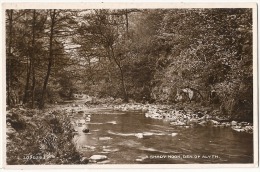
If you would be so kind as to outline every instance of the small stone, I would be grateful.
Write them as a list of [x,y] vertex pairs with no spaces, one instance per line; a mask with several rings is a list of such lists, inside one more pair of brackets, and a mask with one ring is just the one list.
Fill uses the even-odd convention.
[[93,155],[88,159],[92,162],[96,162],[103,161],[108,159],[106,155]]

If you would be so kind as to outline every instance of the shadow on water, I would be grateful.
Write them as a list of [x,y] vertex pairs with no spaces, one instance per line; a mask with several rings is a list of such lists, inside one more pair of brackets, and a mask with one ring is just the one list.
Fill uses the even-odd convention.
[[[84,119],[82,115],[78,115],[73,118],[75,124],[75,128],[78,132],[74,139],[79,151],[87,157],[98,154],[99,155],[106,155],[109,159],[103,163],[127,164],[134,163],[166,163],[170,164],[195,163],[253,163],[253,138],[252,134],[242,133],[235,132],[229,128],[205,127],[183,128],[177,128],[172,126],[166,121],[157,120],[145,117],[143,113],[137,112],[125,112],[107,111],[103,110],[99,112],[91,115],[91,120],[82,126],[78,126],[78,123]],[[87,128],[91,131],[87,133],[82,132],[83,128]]]

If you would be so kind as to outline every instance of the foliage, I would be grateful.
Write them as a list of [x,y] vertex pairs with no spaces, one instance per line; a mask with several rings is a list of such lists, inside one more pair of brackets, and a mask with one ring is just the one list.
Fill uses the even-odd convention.
[[[22,164],[26,165],[35,164],[76,164],[80,163],[80,155],[76,150],[75,146],[72,141],[73,135],[72,131],[72,127],[66,113],[62,111],[55,111],[49,114],[38,110],[20,109],[11,109],[7,115],[7,123],[11,125],[15,130],[12,132],[7,132],[7,164],[13,165],[17,164],[21,165]],[[31,156],[29,155],[38,156],[38,158],[27,158]],[[51,140],[51,135],[53,137]],[[10,130],[10,127],[7,128]]]
[[[106,97],[121,98],[125,101],[132,99],[139,102],[176,103],[176,96],[183,88],[192,88],[203,96],[202,100],[196,100],[195,104],[208,106],[222,111],[223,115],[238,119],[252,119],[253,100],[252,45],[252,9],[227,8],[223,9],[189,9],[125,9],[117,10],[113,9],[73,10],[50,10],[8,10],[6,23],[7,37],[7,105],[13,105],[23,97],[35,97],[37,101],[53,103],[65,98],[70,98],[73,93],[79,91],[90,95],[104,98]],[[37,79],[35,85],[33,78]]]

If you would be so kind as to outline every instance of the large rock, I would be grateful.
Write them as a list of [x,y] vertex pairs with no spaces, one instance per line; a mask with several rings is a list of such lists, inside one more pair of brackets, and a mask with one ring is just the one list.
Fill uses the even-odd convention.
[[231,124],[233,126],[237,125],[237,122],[236,121],[232,121]]
[[219,125],[220,123],[218,121],[214,120],[210,120],[209,123],[209,124],[214,125]]
[[103,161],[108,159],[106,155],[93,155],[89,158],[90,162],[98,162]]
[[252,133],[253,133],[253,126],[245,126],[244,128],[245,132]]

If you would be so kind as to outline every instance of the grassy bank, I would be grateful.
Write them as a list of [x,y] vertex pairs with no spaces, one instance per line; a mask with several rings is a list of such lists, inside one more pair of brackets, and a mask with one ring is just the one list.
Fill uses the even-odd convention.
[[45,112],[43,111],[19,108],[13,108],[7,112],[7,157],[6,161],[8,165],[16,165],[47,164],[80,164],[81,157],[72,141],[74,135],[72,131],[73,129],[68,116],[64,111],[57,110]]

